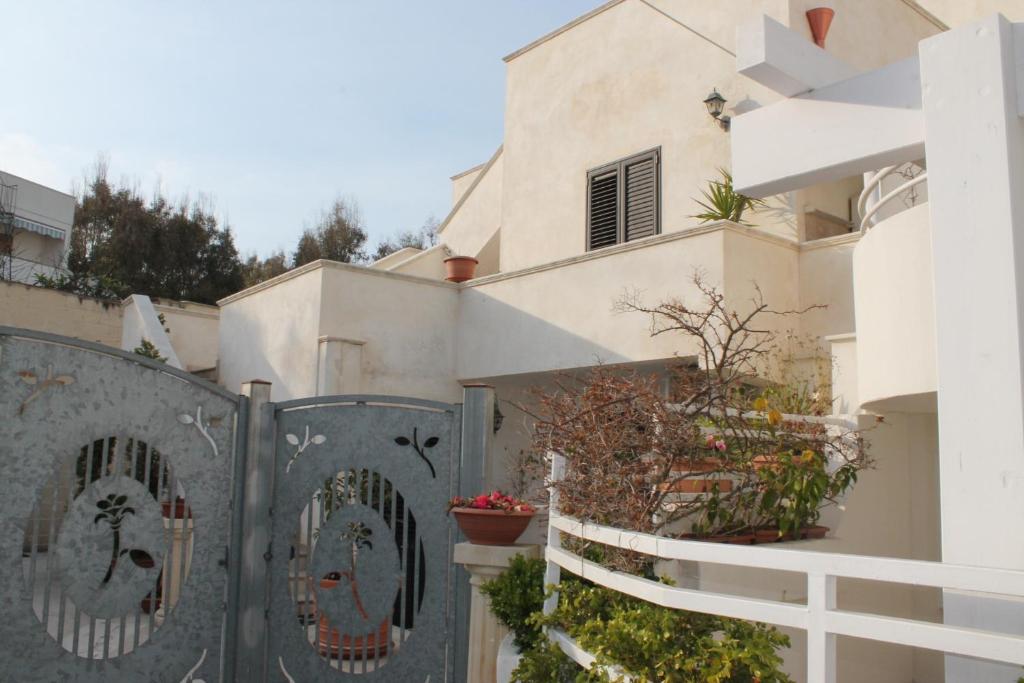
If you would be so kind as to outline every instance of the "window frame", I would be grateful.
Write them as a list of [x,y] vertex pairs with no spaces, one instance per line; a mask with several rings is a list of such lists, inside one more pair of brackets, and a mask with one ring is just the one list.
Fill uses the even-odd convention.
[[[588,170],[586,174],[585,194],[586,210],[584,238],[586,252],[596,251],[659,235],[661,234],[661,201],[662,197],[661,176],[661,146],[657,146]],[[654,161],[654,194],[655,227],[654,234],[632,240],[626,240],[626,205],[625,201],[626,185],[626,168],[651,156]],[[612,171],[616,172],[617,181],[616,194],[616,241],[612,244],[596,247],[591,247],[592,182],[595,177],[604,175]]]

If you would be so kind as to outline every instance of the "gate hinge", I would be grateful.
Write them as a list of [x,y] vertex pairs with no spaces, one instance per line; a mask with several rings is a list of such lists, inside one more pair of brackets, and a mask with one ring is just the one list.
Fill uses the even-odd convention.
[[267,549],[263,556],[264,560],[269,563],[273,559],[272,547],[272,543],[268,543]]
[[224,555],[223,559],[218,562],[219,565],[226,568],[229,566],[230,559],[229,550],[229,546],[225,544],[224,549]]

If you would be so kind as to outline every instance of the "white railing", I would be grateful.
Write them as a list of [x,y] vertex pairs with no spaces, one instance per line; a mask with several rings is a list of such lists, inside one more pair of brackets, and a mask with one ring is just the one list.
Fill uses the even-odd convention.
[[[916,188],[927,181],[927,170],[914,163],[886,167],[875,173],[866,175],[864,188],[858,200],[858,214],[861,218],[860,229],[865,232],[878,221],[877,215],[883,208],[891,204],[894,200],[899,199],[904,203],[904,208],[909,208],[917,204],[918,198]],[[892,182],[900,178],[904,180],[893,188]]]
[[[553,488],[546,551],[546,584],[558,584],[562,569],[603,586],[661,606],[800,629],[807,632],[807,680],[813,683],[836,683],[836,636],[841,635],[1024,666],[1024,636],[837,609],[836,584],[838,578],[863,580],[991,594],[1024,600],[1024,572],[922,561],[671,539],[583,522],[557,514],[557,495]],[[560,533],[666,560],[683,560],[806,574],[808,603],[804,605],[677,587],[610,570],[561,548]],[[595,659],[566,634],[552,629],[548,635],[566,654],[588,669]],[[552,456],[552,480],[563,478],[564,459]],[[557,594],[545,601],[544,612],[550,614],[557,605]]]

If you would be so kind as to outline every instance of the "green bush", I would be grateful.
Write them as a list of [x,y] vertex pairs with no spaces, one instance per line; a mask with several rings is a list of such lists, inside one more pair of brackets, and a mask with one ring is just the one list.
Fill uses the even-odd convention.
[[[537,622],[562,629],[574,637],[581,646],[595,656],[600,667],[617,667],[628,675],[643,680],[675,683],[791,683],[791,679],[779,669],[783,661],[777,651],[789,645],[789,639],[775,628],[762,624],[660,607],[620,593],[577,580],[562,582],[559,606],[551,616],[535,618]],[[598,669],[577,680],[608,681],[625,680],[620,676]],[[530,671],[547,671],[555,665],[551,657],[534,657],[530,659]],[[529,678],[521,671],[521,681],[564,680],[548,678]]]
[[541,646],[524,652],[518,666],[512,673],[512,683],[583,683],[592,679],[590,672],[586,671],[563,653],[557,645],[549,643],[545,646]]
[[518,554],[511,562],[509,568],[499,577],[483,584],[481,590],[490,600],[490,611],[507,627],[513,632],[515,645],[522,653],[534,648],[545,639],[539,625],[531,617],[542,610],[544,597],[544,577],[545,563],[539,559],[528,559]]

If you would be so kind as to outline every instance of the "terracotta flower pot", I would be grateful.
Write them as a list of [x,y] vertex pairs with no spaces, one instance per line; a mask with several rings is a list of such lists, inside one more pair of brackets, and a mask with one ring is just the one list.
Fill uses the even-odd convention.
[[535,511],[523,512],[466,508],[452,508],[451,512],[455,517],[459,527],[470,542],[482,545],[513,545],[520,536],[525,531]]
[[465,256],[454,256],[444,259],[446,271],[446,280],[457,283],[474,279],[476,268],[479,262],[476,258]]
[[808,19],[814,41],[818,46],[824,49],[827,36],[835,14],[833,9],[825,7],[818,7],[807,11],[806,15]]
[[742,545],[752,545],[755,541],[755,537],[753,533],[713,535],[709,536],[702,536],[691,533],[687,533],[679,536],[680,540],[693,540],[705,542]]
[[[338,629],[331,628],[326,617],[322,613],[319,617],[317,644],[318,649],[322,655],[347,660],[361,660],[364,655],[364,645],[366,659],[375,659],[387,654],[390,644],[391,621],[388,617],[380,625],[377,631],[358,636],[342,635]],[[320,579],[320,586],[327,589],[336,588],[340,580],[328,579]]]

